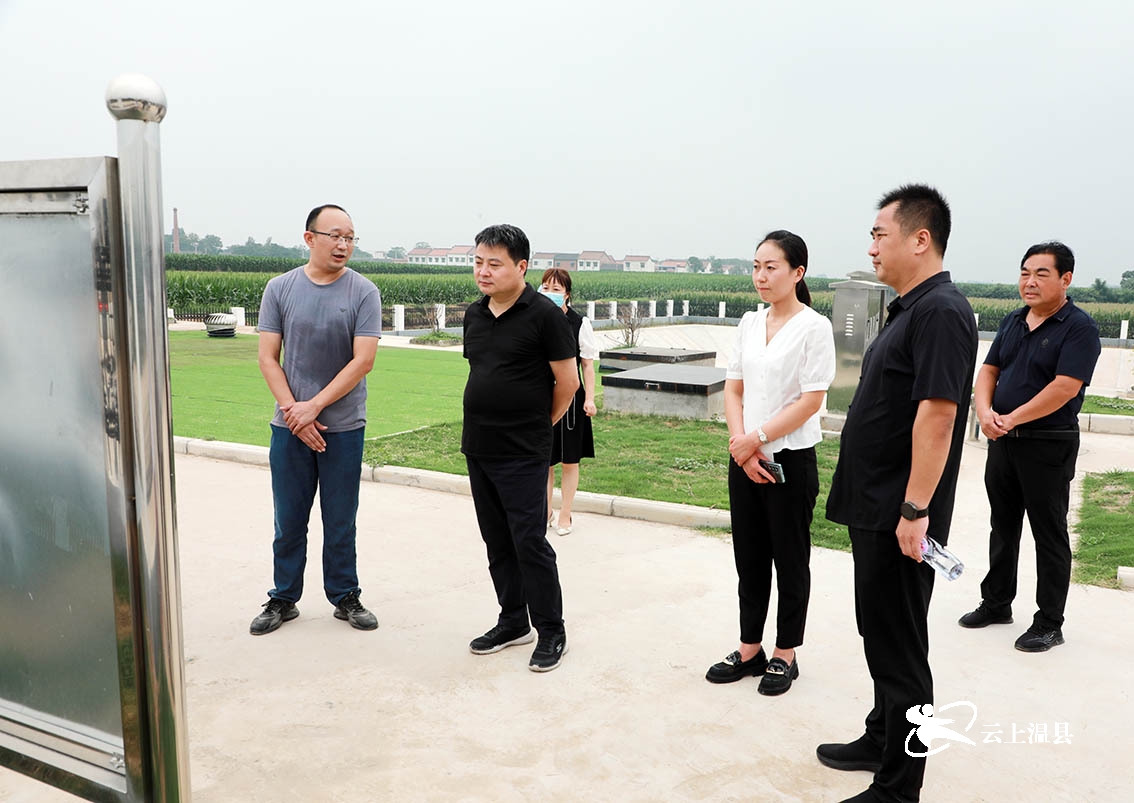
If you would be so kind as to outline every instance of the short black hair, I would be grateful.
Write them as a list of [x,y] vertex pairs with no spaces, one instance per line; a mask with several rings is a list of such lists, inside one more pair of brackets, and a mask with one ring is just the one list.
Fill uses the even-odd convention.
[[525,233],[519,228],[510,224],[495,224],[484,229],[476,235],[475,244],[493,247],[503,246],[507,251],[514,263],[530,260],[530,243]]
[[892,204],[898,204],[894,214],[903,234],[909,234],[923,228],[929,231],[934,245],[940,256],[944,257],[951,228],[951,213],[948,203],[938,190],[930,186],[919,184],[908,184],[900,187],[884,195],[878,202],[877,209],[881,210]]
[[324,204],[313,208],[308,215],[305,226],[305,230],[309,231],[313,231],[313,227],[316,223],[317,219],[322,212],[327,209],[336,209],[343,212],[349,216],[344,208],[335,204]]
[[[773,242],[783,251],[784,255],[792,269],[803,267],[805,274],[808,264],[808,250],[805,242],[801,236],[786,230],[776,230],[768,233],[758,245],[757,248],[765,242]],[[811,307],[811,296],[804,278],[795,284],[796,298],[806,305]]]
[[1033,245],[1027,250],[1021,261],[1021,269],[1029,257],[1039,254],[1046,254],[1054,257],[1056,267],[1059,276],[1069,273],[1073,273],[1075,262],[1074,254],[1068,246],[1058,241],[1049,241]]

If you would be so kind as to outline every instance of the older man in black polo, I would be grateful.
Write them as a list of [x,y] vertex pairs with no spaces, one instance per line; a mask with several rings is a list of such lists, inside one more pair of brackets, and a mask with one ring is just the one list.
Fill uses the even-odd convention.
[[[874,705],[865,721],[865,733],[854,742],[823,744],[816,749],[821,764],[840,769],[874,771],[873,784],[850,801],[918,801],[924,775],[925,759],[907,754],[907,709],[933,702],[927,622],[934,572],[922,559],[922,544],[926,535],[947,542],[966,421],[958,411],[969,403],[978,339],[972,308],[942,268],[950,228],[949,206],[934,188],[909,184],[882,197],[869,251],[878,278],[900,294],[889,306],[886,324],[863,356],[862,374],[842,432],[839,457],[827,505],[827,518],[848,525],[854,559],[856,617],[874,687]],[[908,739],[909,753],[927,752],[916,736]]]
[[540,635],[528,668],[541,673],[557,668],[567,648],[556,556],[546,537],[547,471],[552,445],[552,426],[567,409],[579,385],[574,334],[561,310],[524,281],[531,249],[526,235],[517,227],[505,224],[487,227],[476,236],[474,277],[484,297],[467,309],[464,321],[464,354],[471,368],[464,395],[462,450],[466,457],[473,499],[500,608],[497,625],[469,643],[473,654],[488,654],[533,640],[528,619]]
[[1062,630],[1072,562],[1067,523],[1070,483],[1074,475],[1079,445],[1078,415],[1101,349],[1097,323],[1067,297],[1075,260],[1070,247],[1055,241],[1030,246],[1021,262],[1019,291],[1025,305],[1004,318],[979,374],[973,396],[982,431],[989,439],[985,481],[991,512],[990,568],[981,585],[982,601],[978,607],[960,618],[959,623],[968,629],[1012,622],[1011,606],[1017,591],[1017,568],[1024,512],[1028,517],[1035,543],[1037,573],[1036,610],[1031,626],[1014,642],[1017,650],[1040,653],[1064,642]]

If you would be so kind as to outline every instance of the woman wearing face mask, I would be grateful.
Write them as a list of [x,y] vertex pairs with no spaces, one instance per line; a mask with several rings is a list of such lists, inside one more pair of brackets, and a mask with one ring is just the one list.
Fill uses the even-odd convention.
[[[540,291],[564,311],[575,333],[578,349],[577,361],[581,370],[581,384],[568,410],[555,426],[547,486],[548,526],[562,537],[572,531],[572,507],[579,480],[579,464],[582,457],[594,457],[593,433],[590,417],[596,414],[595,397],[595,373],[594,362],[599,356],[598,347],[590,321],[569,306],[571,291],[571,276],[566,270],[555,268],[543,272]],[[553,526],[552,494],[555,480],[555,465],[562,463],[561,492],[562,502],[557,526]]]
[[[794,648],[802,644],[810,587],[810,526],[818,490],[815,444],[821,440],[820,409],[835,372],[835,353],[831,322],[810,308],[810,295],[804,280],[808,259],[805,241],[789,231],[772,231],[760,242],[754,256],[753,283],[767,308],[743,315],[726,374],[725,411],[730,437],[728,479],[734,555],[739,579],[740,647],[707,671],[706,679],[715,683],[727,683],[762,674],[758,691],[766,696],[785,693],[800,674]],[[773,564],[776,572],[778,595],[775,648],[770,662],[763,647],[764,627],[769,607]],[[779,464],[768,469],[760,461]]]

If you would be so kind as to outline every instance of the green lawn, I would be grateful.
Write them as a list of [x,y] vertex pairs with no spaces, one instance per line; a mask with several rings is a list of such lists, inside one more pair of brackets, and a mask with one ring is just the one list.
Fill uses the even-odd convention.
[[1123,399],[1086,395],[1081,413],[1119,415],[1134,415],[1134,400],[1127,400]]
[[[269,423],[275,403],[257,367],[257,336],[239,334],[232,338],[210,338],[202,331],[169,333],[174,435],[267,446],[269,442]],[[368,438],[460,419],[462,394],[468,368],[460,353],[379,347],[374,370],[368,378]]]
[[1083,481],[1083,499],[1076,528],[1078,541],[1074,557],[1074,582],[1117,588],[1117,566],[1134,566],[1134,472],[1117,470],[1100,474],[1088,474]]

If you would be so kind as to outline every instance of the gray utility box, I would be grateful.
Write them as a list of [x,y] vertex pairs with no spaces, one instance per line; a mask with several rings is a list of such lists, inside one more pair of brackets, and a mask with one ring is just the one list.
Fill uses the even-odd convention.
[[884,324],[887,305],[896,297],[896,293],[886,285],[875,281],[873,271],[857,271],[849,274],[849,279],[829,284],[834,291],[832,319],[837,361],[836,375],[828,393],[828,410],[846,412],[860,378],[863,355]]
[[688,349],[666,348],[632,348],[628,349],[608,350],[600,352],[600,365],[604,370],[627,371],[647,366],[663,364],[693,366],[715,366],[716,351],[700,351]]
[[602,376],[604,410],[692,419],[710,419],[724,417],[724,401],[725,369],[717,367],[658,364]]

